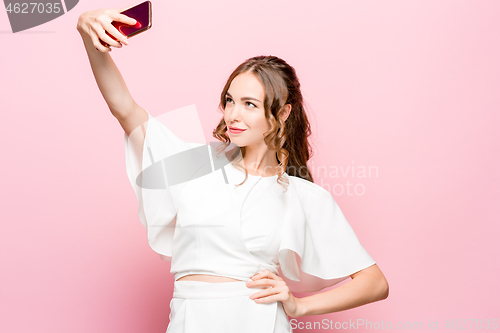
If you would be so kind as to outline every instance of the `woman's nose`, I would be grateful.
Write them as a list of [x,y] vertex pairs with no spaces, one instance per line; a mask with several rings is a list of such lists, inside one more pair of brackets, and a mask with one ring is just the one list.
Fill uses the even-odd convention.
[[229,117],[230,123],[237,122],[239,122],[240,118],[240,108],[238,105],[234,105],[231,109],[229,113]]

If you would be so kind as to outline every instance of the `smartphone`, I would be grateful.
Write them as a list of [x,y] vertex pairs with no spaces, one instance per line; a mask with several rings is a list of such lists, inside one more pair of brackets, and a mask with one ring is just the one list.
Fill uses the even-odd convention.
[[[129,38],[145,31],[152,27],[152,6],[151,1],[145,1],[141,3],[125,10],[120,13],[129,17],[133,18],[137,21],[135,25],[129,25],[121,22],[113,21],[111,23],[116,29]],[[109,44],[104,42],[100,39],[99,39],[102,45],[109,47]],[[106,34],[116,41],[117,39],[106,31]]]

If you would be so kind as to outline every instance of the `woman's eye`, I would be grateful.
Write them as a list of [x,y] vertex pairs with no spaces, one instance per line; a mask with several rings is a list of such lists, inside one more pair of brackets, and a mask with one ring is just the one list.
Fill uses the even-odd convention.
[[256,105],[250,102],[247,102],[246,101],[247,105],[251,106],[256,107]]
[[230,97],[226,97],[226,102],[231,102],[232,100]]

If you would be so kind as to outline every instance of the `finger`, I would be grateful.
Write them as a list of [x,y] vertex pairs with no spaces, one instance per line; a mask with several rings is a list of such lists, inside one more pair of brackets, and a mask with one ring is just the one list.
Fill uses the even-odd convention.
[[267,278],[263,278],[258,280],[253,281],[249,281],[247,282],[247,286],[251,287],[258,286],[270,286],[274,287],[279,285],[281,281],[274,280],[274,279]]
[[102,52],[108,52],[112,50],[110,48],[103,45],[99,39],[95,31],[91,30],[89,33],[89,35],[91,39],[93,44],[97,51]]
[[104,42],[100,39],[99,38],[99,42],[104,46],[108,48],[110,48],[110,45]]
[[271,293],[263,294],[259,293],[252,295],[250,295],[250,298],[254,300],[255,302],[260,303],[264,303],[278,301],[280,300],[279,292],[273,292],[275,293]]
[[110,47],[106,47],[101,45],[103,47],[96,47],[96,50],[100,52],[110,52],[112,51]]
[[112,12],[108,15],[113,19],[111,20],[119,22],[132,26],[138,24],[137,20],[133,18],[123,14],[116,12]]
[[[127,37],[117,29],[116,28],[111,22],[105,22],[107,23],[103,23],[103,27],[112,35],[117,39],[117,41],[123,44],[128,45],[128,37]],[[113,21],[121,22],[132,25],[134,25],[138,22],[135,19],[127,17],[127,16],[119,14],[117,14],[118,16],[113,17]]]
[[92,24],[92,28],[96,33],[101,40],[109,47],[110,46],[121,48],[122,44],[128,44],[126,35],[125,36],[113,26],[112,22],[117,20],[113,19],[118,15],[114,10],[109,10],[106,14],[100,17]]
[[132,26],[136,24],[137,22],[137,20],[133,18],[123,14],[118,13],[112,18],[116,21],[118,21]]
[[275,289],[273,289],[269,288],[271,289],[266,289],[262,291],[254,293],[254,294],[249,295],[249,298],[252,299],[256,299],[264,297],[278,293]]
[[[104,43],[108,44],[108,49],[110,45],[111,46],[118,47],[118,48],[122,47],[122,44],[119,42],[113,39],[108,35],[104,29],[99,29],[99,30],[97,33],[99,37]],[[120,35],[122,34],[118,32]],[[111,23],[110,26],[112,26]]]
[[267,275],[270,271],[269,270],[265,270],[251,277],[252,281],[253,280],[259,279]]
[[262,272],[255,275],[251,278],[252,280],[261,279],[267,277],[276,280],[283,280],[283,279],[274,273],[268,270],[266,270]]

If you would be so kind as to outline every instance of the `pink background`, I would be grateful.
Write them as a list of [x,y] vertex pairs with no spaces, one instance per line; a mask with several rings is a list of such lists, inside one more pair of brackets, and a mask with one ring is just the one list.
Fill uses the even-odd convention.
[[[317,183],[329,188],[362,242],[387,277],[391,290],[387,300],[340,312],[297,319],[303,323],[328,319],[340,322],[362,320],[387,324],[422,322],[425,332],[429,322],[439,321],[439,331],[456,331],[444,327],[446,320],[466,320],[467,332],[473,320],[498,319],[499,272],[498,258],[500,179],[499,175],[500,35],[500,1],[465,1],[318,1],[158,1],[153,1],[153,29],[130,40],[130,45],[110,53],[121,71],[135,100],[156,116],[186,105],[195,104],[207,139],[222,115],[216,111],[220,92],[231,71],[246,58],[263,54],[277,55],[296,68],[311,115],[315,153],[310,166],[345,169],[374,166],[379,172],[363,177],[350,173],[336,177],[313,172]],[[108,109],[95,83],[76,24],[80,14],[91,9],[127,7],[139,2],[82,0],[74,9],[58,19],[23,32],[12,34],[5,10],[0,10],[1,145],[2,171],[0,250],[0,332],[166,332],[173,281],[169,264],[160,260],[147,244],[146,231],[137,217],[137,202],[125,172],[123,131]]]

